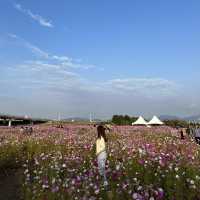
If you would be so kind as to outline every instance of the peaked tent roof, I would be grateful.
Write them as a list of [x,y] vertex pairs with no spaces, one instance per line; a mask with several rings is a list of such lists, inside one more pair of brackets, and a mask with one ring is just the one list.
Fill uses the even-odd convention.
[[134,123],[131,124],[133,125],[147,125],[147,123],[141,115]]
[[148,125],[163,125],[164,124],[157,116],[153,116],[153,117],[148,123]]

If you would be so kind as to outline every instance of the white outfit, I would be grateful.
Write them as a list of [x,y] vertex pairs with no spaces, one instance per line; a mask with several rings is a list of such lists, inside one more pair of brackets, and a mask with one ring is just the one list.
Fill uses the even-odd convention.
[[96,144],[96,151],[97,157],[98,167],[99,173],[102,177],[103,175],[104,181],[104,186],[108,185],[108,184],[105,171],[105,167],[107,156],[105,145],[104,137],[103,139],[101,136],[101,139],[97,139]]
[[101,152],[106,151],[106,147],[104,138],[102,136],[99,140],[99,137],[96,142],[96,155],[100,154]]

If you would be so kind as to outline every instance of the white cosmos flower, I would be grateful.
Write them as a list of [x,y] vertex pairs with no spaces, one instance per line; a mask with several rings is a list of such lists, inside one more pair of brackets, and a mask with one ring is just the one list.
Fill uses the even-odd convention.
[[119,171],[120,167],[119,163],[117,166],[116,164],[116,170]]
[[190,180],[190,184],[194,185],[192,184],[194,184],[194,180]]
[[179,179],[179,175],[174,176],[177,178],[175,179]]
[[175,169],[175,171],[178,171],[179,170],[177,166]]
[[66,168],[66,164],[63,164],[62,167],[65,168]]
[[149,200],[155,200],[154,197],[150,197]]
[[135,193],[132,195],[133,199],[137,199],[138,196],[137,193]]
[[197,174],[195,178],[198,180],[200,179],[200,178]]

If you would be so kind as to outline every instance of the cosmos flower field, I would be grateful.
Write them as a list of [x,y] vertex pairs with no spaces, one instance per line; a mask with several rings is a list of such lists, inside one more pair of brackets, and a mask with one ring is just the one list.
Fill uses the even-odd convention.
[[39,126],[34,126],[34,133],[30,136],[23,135],[18,128],[8,129],[10,128],[0,128],[0,170],[6,170],[10,168],[20,169],[22,172],[22,182],[21,191],[22,199],[27,200],[85,200],[110,199],[120,200],[124,199],[149,200],[186,200],[200,200],[200,147],[189,137],[182,141],[179,135],[171,128],[167,127],[141,128],[136,128],[128,126],[118,127],[114,127],[111,133],[108,133],[108,141],[107,146],[108,158],[106,166],[106,172],[109,183],[109,187],[104,189],[101,178],[98,173],[97,164],[95,153],[96,130],[93,126],[87,125],[65,125],[63,129],[59,129],[49,125],[41,125]]

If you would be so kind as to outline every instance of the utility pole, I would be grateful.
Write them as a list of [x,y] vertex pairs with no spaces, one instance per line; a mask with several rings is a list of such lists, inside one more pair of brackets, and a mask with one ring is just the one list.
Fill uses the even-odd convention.
[[90,112],[90,123],[92,123],[92,116]]
[[58,117],[58,121],[61,121],[61,114],[59,112]]

